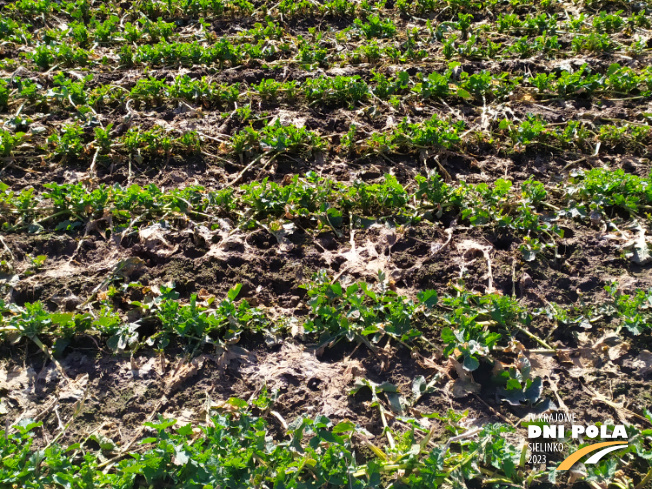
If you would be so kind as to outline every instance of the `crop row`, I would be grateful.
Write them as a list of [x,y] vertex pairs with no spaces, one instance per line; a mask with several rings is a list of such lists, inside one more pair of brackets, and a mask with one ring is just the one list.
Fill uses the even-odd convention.
[[[58,355],[77,337],[90,334],[103,338],[114,352],[134,351],[146,345],[162,351],[172,343],[194,353],[208,345],[223,350],[244,336],[266,335],[272,338],[296,329],[303,338],[323,348],[331,347],[341,341],[360,343],[374,351],[387,342],[397,342],[409,348],[421,343],[429,350],[442,343],[444,354],[460,361],[468,372],[474,372],[483,362],[491,366],[513,338],[520,338],[523,343],[552,350],[545,340],[531,332],[534,318],[549,317],[561,328],[585,327],[598,320],[606,321],[612,329],[636,336],[652,329],[652,317],[649,308],[652,298],[652,291],[636,290],[632,295],[621,292],[615,284],[605,286],[611,297],[597,308],[572,306],[569,310],[549,302],[544,310],[528,311],[514,298],[494,293],[482,295],[469,292],[459,285],[453,287],[455,294],[439,297],[435,290],[420,291],[415,300],[395,293],[381,272],[376,286],[361,282],[346,285],[332,281],[323,270],[303,287],[306,291],[306,301],[311,311],[301,322],[291,317],[270,317],[264,308],[252,307],[246,299],[236,300],[243,286],[237,284],[220,302],[213,296],[192,294],[188,303],[182,302],[172,286],[144,287],[137,282],[122,285],[118,266],[104,282],[108,290],[97,292],[87,300],[86,313],[49,312],[41,302],[27,303],[22,306],[0,304],[0,339],[16,343],[22,339],[34,341],[48,355],[51,349],[42,342],[50,343],[53,352]],[[516,372],[506,372],[498,377],[513,378]],[[432,335],[434,331],[441,333],[439,340]],[[129,313],[119,313],[114,304]],[[514,393],[502,392],[507,397]]]
[[[396,2],[394,10],[384,0],[376,1],[364,1],[357,4],[346,3],[339,0],[309,3],[305,1],[297,2],[282,1],[270,8],[265,4],[255,6],[245,0],[228,1],[220,0],[168,0],[164,2],[155,0],[144,0],[131,5],[128,13],[135,17],[144,16],[152,18],[165,17],[166,19],[187,21],[202,15],[256,15],[264,16],[277,12],[285,16],[296,14],[301,16],[320,15],[349,16],[362,16],[381,11],[385,13],[398,10],[402,13],[428,14],[440,10],[450,10],[454,14],[463,11],[481,12],[486,9],[499,11],[504,8],[522,13],[535,11],[562,12],[565,4],[559,0],[546,0],[542,2],[536,2],[532,0],[511,0],[507,3],[496,0],[481,1],[461,0],[447,1],[439,0],[401,0]],[[88,21],[96,16],[103,19],[123,12],[122,5],[113,1],[103,2],[100,8],[95,8],[89,0],[66,1],[60,2],[49,0],[20,0],[5,7],[5,14],[11,17],[33,21],[38,21],[51,14],[68,14],[73,20]],[[614,10],[624,9],[628,12],[637,12],[650,5],[645,0],[634,6],[624,1],[616,1],[604,2],[596,0],[586,0],[581,3],[588,10],[599,10],[607,7]]]
[[[281,488],[315,487],[383,487],[380,479],[399,479],[393,487],[433,488],[450,479],[459,482],[484,476],[470,458],[484,451],[487,442],[491,447],[488,465],[502,482],[511,481],[522,468],[520,451],[511,445],[499,442],[502,432],[511,430],[497,425],[484,428],[478,441],[462,441],[459,454],[443,446],[429,447],[421,428],[418,439],[414,430],[389,454],[374,446],[378,453],[370,456],[367,464],[357,462],[355,437],[360,433],[369,434],[349,422],[334,423],[324,416],[299,418],[287,428],[287,441],[272,438],[272,429],[263,418],[253,416],[245,400],[231,399],[223,406],[235,412],[229,414],[227,409],[210,418],[210,425],[195,432],[191,425],[177,426],[174,420],[161,419],[144,424],[150,436],[141,441],[145,450],[127,457],[117,457],[109,464],[103,463],[102,452],[112,454],[121,452],[113,442],[103,438],[99,454],[90,449],[98,437],[85,439],[83,443],[66,449],[55,443],[42,452],[32,448],[34,435],[42,424],[28,420],[15,427],[17,433],[3,433],[0,454],[6,462],[0,478],[9,487],[39,488],[57,486],[71,488],[134,488],[140,479],[150,487],[163,486],[205,489],[220,487],[258,487]],[[510,463],[509,478],[492,465]],[[411,440],[419,447],[418,452],[405,450]],[[265,397],[254,401],[266,407],[272,403]],[[398,471],[408,467],[408,472],[401,478]]]
[[422,219],[437,221],[445,215],[471,225],[507,228],[524,237],[521,251],[525,260],[533,260],[555,246],[557,237],[564,234],[557,224],[563,218],[610,222],[612,217],[648,214],[652,203],[652,180],[616,170],[594,169],[584,173],[580,172],[564,185],[564,192],[553,190],[562,196],[553,200],[559,207],[550,202],[549,193],[542,183],[530,179],[522,184],[520,191],[513,188],[511,181],[500,179],[492,184],[447,184],[435,173],[428,177],[417,176],[409,191],[390,175],[386,175],[382,183],[370,184],[358,181],[348,185],[309,173],[303,178],[296,176],[288,184],[280,185],[266,179],[241,186],[237,191],[231,188],[207,192],[203,187],[193,186],[164,192],[152,184],[145,187],[100,186],[89,190],[81,184],[46,184],[47,191],[39,195],[32,188],[16,193],[3,184],[0,195],[0,207],[3,211],[2,229],[6,231],[27,230],[38,233],[46,228],[68,231],[95,221],[96,226],[110,227],[112,233],[133,232],[134,225],[160,220],[204,222],[215,229],[220,218],[229,218],[243,228],[265,227],[281,241],[288,232],[287,225],[295,222],[311,228],[341,230],[345,225],[354,226],[358,218],[377,218],[403,223],[416,222]]
[[[515,429],[503,424],[489,424],[477,430],[467,430],[461,425],[466,415],[453,412],[427,415],[446,426],[445,440],[435,440],[433,430],[420,419],[402,417],[407,429],[386,428],[388,446],[380,446],[371,442],[371,433],[347,420],[337,423],[324,416],[300,416],[284,428],[284,437],[275,435],[276,429],[265,420],[270,411],[278,417],[271,394],[264,388],[259,396],[250,402],[235,398],[229,399],[210,415],[208,425],[200,428],[189,424],[181,426],[173,419],[160,418],[144,425],[148,437],[138,440],[141,448],[130,453],[120,448],[109,437],[93,434],[71,447],[61,447],[55,439],[42,451],[31,445],[42,423],[27,419],[0,434],[0,454],[4,462],[0,478],[7,487],[39,488],[56,486],[74,489],[150,487],[181,487],[194,489],[259,487],[264,488],[367,488],[426,489],[466,485],[488,480],[497,485],[528,486],[537,480],[555,482],[558,474],[552,465],[544,469],[533,470],[527,466],[527,445],[515,446],[509,440]],[[607,460],[587,467],[587,481],[615,481],[619,464]],[[635,437],[626,450],[618,454],[626,463],[646,463],[651,457],[641,441],[642,437]],[[383,388],[372,392],[377,405],[382,405]],[[261,417],[253,416],[252,410],[263,413]]]
[[[213,18],[240,16],[254,16],[260,19],[279,19],[298,13],[304,18],[310,13],[335,17],[356,17],[355,22],[378,15],[388,19],[397,11],[404,14],[415,10],[422,15],[428,11],[442,10],[439,14],[446,22],[455,21],[461,16],[473,22],[473,14],[463,13],[490,8],[494,11],[499,10],[498,0],[487,2],[472,2],[468,0],[443,2],[432,0],[397,0],[395,9],[387,8],[385,1],[352,3],[341,0],[332,0],[322,3],[294,2],[282,1],[270,9],[264,3],[259,9],[245,0],[200,0],[159,2],[150,0],[136,3],[126,13],[117,5],[112,2],[104,2],[100,8],[95,8],[88,2],[62,2],[30,0],[22,0],[6,6],[0,34],[12,36],[23,27],[22,22],[29,22],[38,26],[47,25],[42,21],[50,15],[65,14],[73,21],[65,32],[73,31],[80,26],[87,27],[96,32],[95,38],[74,33],[70,36],[77,41],[105,42],[122,29],[129,34],[123,38],[133,41],[128,35],[140,27],[151,39],[159,37],[160,27],[155,27],[149,32],[153,23],[150,19],[158,19],[164,35],[171,28],[163,25],[164,19],[170,26],[185,25],[195,22],[203,23],[202,17],[208,15]],[[584,13],[567,21],[562,13],[561,2],[549,1],[538,3],[533,14],[523,0],[512,0],[512,4],[520,3],[518,13],[500,13],[496,22],[502,32],[511,29],[520,29],[528,33],[541,33],[546,31],[553,35],[559,30],[577,32],[593,29],[598,32],[611,33],[638,27],[650,27],[644,9],[633,9],[627,3],[623,7],[632,14],[628,17],[623,16],[624,10],[603,10],[592,7],[599,12],[590,17]],[[26,32],[20,32],[24,36],[18,41],[27,41],[32,37]],[[615,1],[608,6],[618,8]],[[46,32],[58,32],[55,28]],[[546,9],[550,13],[540,13]]]
[[[47,29],[42,35],[38,43],[27,28],[14,25],[0,29],[0,35],[19,43],[34,44],[22,56],[29,58],[40,70],[47,70],[54,66],[81,67],[98,62],[107,64],[117,59],[125,68],[140,64],[155,66],[213,64],[235,66],[255,60],[271,62],[281,59],[290,60],[309,66],[316,64],[327,66],[339,63],[379,62],[382,58],[392,62],[407,62],[427,58],[509,59],[515,57],[526,58],[538,53],[550,57],[563,56],[567,53],[624,51],[633,55],[641,55],[648,49],[643,36],[630,36],[629,44],[623,45],[615,41],[611,33],[627,27],[631,30],[650,26],[645,16],[637,14],[626,21],[618,14],[603,13],[594,17],[589,29],[585,27],[586,19],[582,18],[559,24],[555,16],[540,15],[522,20],[513,15],[502,15],[494,25],[482,24],[472,29],[473,15],[460,13],[455,21],[444,22],[435,27],[429,21],[424,28],[414,27],[398,35],[396,26],[388,19],[382,20],[378,14],[370,15],[365,22],[357,18],[351,27],[326,36],[315,31],[309,36],[291,36],[278,24],[269,20],[235,36],[220,38],[203,23],[194,40],[174,35],[174,23],[144,19],[134,24],[127,22],[122,32],[117,27],[118,17],[96,24],[93,32],[82,23],[77,22],[62,30]],[[115,52],[101,47],[112,40],[122,46]],[[351,43],[363,38],[367,43],[350,49]],[[4,60],[5,68],[10,69],[16,60]],[[137,44],[146,40],[150,44]]]
[[[134,157],[140,164],[146,156],[148,166],[158,158],[168,158],[178,155],[202,154],[211,158],[224,159],[207,151],[218,142],[217,151],[243,156],[259,156],[250,163],[248,169],[264,156],[275,157],[281,154],[299,154],[305,157],[328,151],[364,156],[415,153],[429,149],[458,149],[484,144],[500,152],[512,153],[540,146],[556,150],[573,149],[586,154],[594,153],[598,144],[607,149],[645,154],[651,138],[650,126],[642,123],[607,124],[599,125],[591,121],[571,121],[561,124],[550,124],[532,115],[519,123],[506,119],[492,122],[492,131],[467,130],[463,121],[453,123],[435,116],[422,122],[410,123],[406,118],[389,131],[368,133],[353,123],[337,144],[306,128],[282,124],[278,119],[257,129],[250,125],[230,136],[212,137],[192,130],[178,133],[168,131],[159,125],[147,130],[132,128],[119,137],[115,137],[112,123],[104,127],[95,127],[92,135],[77,123],[69,124],[52,133],[42,145],[26,142],[35,140],[38,134],[0,129],[0,154],[5,157],[32,158],[42,156],[79,164],[90,163],[90,170],[95,171],[96,163],[116,165],[121,159],[115,156]],[[251,112],[245,112],[244,116],[249,117]]]
[[[513,365],[497,362],[516,337],[526,344],[555,351],[546,341],[532,332],[533,318],[547,316],[564,329],[585,327],[598,320],[608,321],[611,328],[633,335],[649,332],[652,324],[649,305],[652,301],[652,291],[637,290],[632,295],[621,293],[614,284],[606,286],[612,300],[601,305],[599,313],[584,306],[577,316],[578,306],[567,310],[550,302],[544,310],[529,312],[514,298],[494,293],[482,295],[471,293],[459,285],[454,286],[455,295],[438,296],[435,290],[420,291],[416,300],[394,293],[380,271],[377,287],[361,282],[346,284],[331,280],[322,270],[304,287],[310,312],[300,325],[296,318],[282,316],[272,319],[264,309],[252,307],[245,299],[237,300],[242,285],[235,285],[221,302],[212,296],[192,294],[188,303],[181,302],[178,295],[171,286],[145,287],[136,282],[118,286],[119,275],[115,272],[106,283],[108,288],[86,301],[99,305],[99,310],[86,305],[87,313],[50,312],[39,302],[5,306],[0,302],[0,339],[16,344],[22,340],[33,341],[47,356],[60,355],[71,342],[82,335],[93,335],[102,339],[116,353],[133,352],[146,345],[163,352],[170,344],[181,346],[192,356],[209,345],[220,355],[243,336],[266,336],[270,341],[296,329],[301,337],[324,349],[343,341],[365,345],[375,353],[391,341],[410,349],[420,344],[427,350],[443,348],[444,355],[459,363],[470,376],[483,364],[494,372],[491,380],[499,398],[514,405],[542,406],[546,401],[542,396],[542,378],[531,376],[528,362],[524,358]],[[115,302],[128,310],[129,322],[113,307]],[[132,300],[133,295],[138,295],[140,300]]]
[[392,76],[374,72],[370,84],[358,76],[321,76],[307,79],[303,82],[268,79],[250,85],[218,83],[206,77],[194,79],[187,75],[180,75],[170,82],[153,77],[141,79],[129,90],[111,85],[101,85],[90,88],[92,74],[80,80],[68,77],[61,72],[54,76],[52,87],[46,90],[33,80],[17,78],[8,82],[0,82],[0,108],[8,109],[9,105],[22,103],[23,111],[51,107],[55,104],[89,115],[94,111],[107,107],[124,107],[130,100],[139,105],[154,107],[180,100],[206,107],[233,107],[235,103],[251,102],[254,95],[269,103],[307,103],[311,105],[353,107],[366,102],[389,101],[394,107],[436,99],[447,100],[463,99],[471,103],[483,104],[488,100],[502,100],[524,90],[534,98],[566,98],[608,95],[639,95],[647,98],[652,92],[652,69],[635,70],[613,63],[604,74],[594,72],[585,64],[575,72],[541,73],[524,77],[511,75],[506,72],[495,74],[485,71],[474,74],[461,70],[458,62],[451,62],[445,71],[412,77],[404,70]]
[[[586,52],[603,53],[621,51],[631,56],[643,54],[647,48],[644,41],[635,39],[628,45],[618,46],[606,33],[574,36],[570,49],[555,36],[542,35],[532,39],[524,37],[506,46],[475,35],[466,40],[460,40],[454,35],[439,46],[429,41],[418,41],[413,37],[397,46],[391,43],[380,43],[374,40],[349,50],[340,50],[330,42],[313,42],[298,38],[296,43],[260,41],[253,43],[234,43],[227,38],[222,38],[207,45],[197,42],[160,42],[155,44],[132,46],[126,43],[116,53],[98,52],[66,43],[46,45],[42,43],[26,55],[39,70],[48,71],[54,67],[75,68],[104,65],[116,62],[123,68],[131,68],[139,66],[164,67],[190,67],[198,65],[216,66],[220,68],[262,63],[271,66],[291,62],[307,69],[314,69],[318,66],[325,68],[341,64],[380,63],[411,63],[424,60],[441,61],[455,58],[468,59],[496,59],[527,58],[536,54],[557,55],[568,52],[573,55]],[[2,65],[6,70],[13,71],[18,65],[16,59],[4,59]]]
[[[543,14],[519,16],[515,14],[502,14],[492,23],[474,24],[474,15],[458,13],[451,21],[441,22],[436,28],[428,21],[424,28],[412,28],[405,33],[405,37],[436,39],[442,41],[450,32],[459,31],[454,36],[465,40],[470,35],[484,37],[493,32],[515,37],[545,35],[552,36],[570,33],[577,35],[596,34],[610,34],[625,31],[630,34],[637,29],[651,27],[644,10],[626,18],[622,16],[622,10],[612,14],[603,11],[591,17],[582,14],[577,18],[562,20],[556,15]],[[93,44],[102,46],[115,43],[152,43],[181,39],[178,22],[165,22],[159,17],[155,22],[146,17],[139,18],[133,22],[126,22],[113,14],[102,23],[94,18],[87,23],[76,21],[59,29],[41,29],[35,37],[30,27],[6,18],[0,28],[0,39],[17,43],[31,45],[39,39],[46,44],[72,42],[84,49]],[[392,19],[385,17],[383,21],[377,13],[369,13],[364,20],[355,19],[351,26],[337,32],[334,37],[339,41],[361,37],[368,39],[402,37]],[[258,23],[230,39],[236,43],[240,40],[289,40],[293,38],[280,23],[267,17],[265,23]],[[199,23],[200,28],[193,37],[199,41],[216,36],[202,18]],[[190,37],[184,33],[183,38]]]

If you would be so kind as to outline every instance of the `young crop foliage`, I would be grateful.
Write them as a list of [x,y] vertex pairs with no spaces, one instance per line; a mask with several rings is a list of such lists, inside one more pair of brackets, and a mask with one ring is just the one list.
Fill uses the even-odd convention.
[[344,285],[338,282],[332,283],[323,271],[316,275],[314,281],[305,287],[309,298],[308,303],[312,310],[312,314],[304,324],[304,332],[318,334],[320,347],[332,346],[342,340],[362,342],[375,352],[378,343],[386,336],[402,343],[410,343],[421,334],[415,327],[437,302],[437,293],[430,290],[419,292],[417,302],[398,295],[384,285],[384,276],[379,274],[380,287],[376,290],[366,282],[361,282]]

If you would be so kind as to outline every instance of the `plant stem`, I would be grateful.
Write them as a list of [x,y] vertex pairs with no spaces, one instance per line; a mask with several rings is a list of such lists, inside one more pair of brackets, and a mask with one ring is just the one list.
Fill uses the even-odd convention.
[[647,473],[645,477],[636,485],[634,489],[643,489],[648,483],[648,482],[652,481],[652,468],[650,468]]

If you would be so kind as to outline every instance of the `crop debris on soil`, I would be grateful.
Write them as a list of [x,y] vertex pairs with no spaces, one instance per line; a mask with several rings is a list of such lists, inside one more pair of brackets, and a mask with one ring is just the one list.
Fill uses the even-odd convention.
[[[481,487],[643,489],[652,486],[652,5],[646,0],[194,0],[21,0],[0,2],[0,422],[0,488],[477,488]],[[589,437],[532,440],[528,427],[553,414],[607,432],[624,425],[627,445],[594,463],[586,459],[567,470],[556,470],[562,461],[581,448],[602,440]],[[532,443],[556,442],[556,448],[538,454]]]

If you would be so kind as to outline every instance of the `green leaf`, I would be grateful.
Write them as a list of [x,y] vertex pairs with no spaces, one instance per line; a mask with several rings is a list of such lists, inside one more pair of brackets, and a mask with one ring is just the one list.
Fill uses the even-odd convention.
[[443,342],[448,344],[452,344],[456,342],[457,340],[451,328],[447,327],[446,327],[442,329],[441,336]]
[[327,211],[328,220],[332,226],[337,228],[341,226],[343,221],[343,217],[342,212],[336,209],[331,207]]
[[507,390],[515,390],[522,391],[522,387],[519,381],[515,379],[511,378],[507,381],[505,388]]
[[437,304],[438,300],[438,296],[436,290],[426,290],[418,292],[417,296],[420,302],[428,308],[432,308]]
[[540,377],[536,377],[527,388],[524,393],[527,400],[532,404],[538,401],[541,395],[542,389],[542,381]]
[[53,478],[54,482],[66,489],[72,488],[75,481],[74,476],[60,472],[54,475]]
[[113,352],[117,352],[120,340],[120,334],[116,334],[112,336],[107,340],[107,347],[113,351]]
[[351,432],[355,430],[355,424],[352,422],[348,421],[344,421],[339,423],[333,427],[332,432],[336,434],[343,433]]
[[500,396],[510,404],[515,406],[519,406],[525,399],[523,395],[523,391],[520,389],[511,389],[513,390],[500,389]]
[[21,434],[25,434],[34,429],[43,425],[42,421],[35,422],[32,418],[23,418],[13,427],[18,430]]
[[521,246],[520,249],[524,261],[529,262],[534,261],[536,258],[536,252],[530,248],[526,246]]
[[[342,296],[342,288],[339,282],[336,282],[332,284],[331,283],[330,288],[331,292],[336,296]],[[348,293],[348,288],[347,291]]]
[[327,416],[321,415],[317,415],[314,420],[313,424],[315,428],[322,428],[326,429],[327,428],[332,424],[330,420]]
[[378,300],[377,296],[374,291],[366,287],[364,287],[364,293],[375,302],[378,302]]
[[501,462],[503,471],[508,478],[512,478],[512,477],[514,473],[515,465],[512,459],[508,458],[504,458]]
[[359,289],[359,287],[357,283],[355,283],[350,285],[349,285],[346,290],[346,295],[351,295],[358,291]]
[[72,224],[70,220],[65,220],[61,222],[55,227],[55,231],[64,231],[68,230],[71,225]]
[[186,465],[190,459],[190,457],[186,450],[181,446],[174,446],[175,453],[174,460],[174,464],[178,466]]
[[403,414],[403,407],[401,401],[400,395],[396,392],[390,392],[386,391],[385,394],[390,404],[391,410],[398,414]]
[[380,331],[376,326],[372,325],[367,327],[360,333],[364,336],[365,336],[376,333]]
[[177,423],[175,419],[164,419],[160,414],[159,416],[160,421],[158,423],[150,422],[144,422],[144,426],[155,429],[160,433]]
[[70,313],[52,313],[54,314],[50,314],[50,318],[53,324],[64,325],[69,323],[73,320],[74,316],[74,314]]
[[247,407],[247,402],[239,398],[234,397],[230,397],[225,403],[235,407],[243,409]]
[[418,376],[413,379],[412,389],[413,397],[416,398],[420,397],[426,386],[426,381],[424,376]]
[[238,283],[233,288],[229,290],[227,296],[229,300],[233,301],[236,299],[242,288],[242,284]]
[[179,435],[183,436],[187,436],[192,435],[193,431],[192,424],[189,423],[185,425],[180,427],[176,430]]
[[117,449],[117,445],[109,438],[100,434],[92,434],[88,439],[95,441],[99,445],[101,450],[108,451],[113,451]]
[[472,97],[472,95],[466,90],[462,88],[458,88],[457,91],[457,95],[462,98],[467,99],[473,98]]
[[377,393],[378,392],[398,392],[398,390],[397,386],[389,382],[384,382],[376,386]]
[[54,343],[53,348],[53,354],[58,357],[62,355],[66,347],[70,344],[70,340],[66,338],[57,338]]
[[463,365],[464,369],[468,371],[472,371],[476,370],[479,366],[479,360],[475,358],[475,357],[471,355],[465,354],[464,357]]
[[32,234],[36,234],[40,233],[44,231],[44,227],[39,224],[35,223],[31,223],[28,227],[28,233]]

